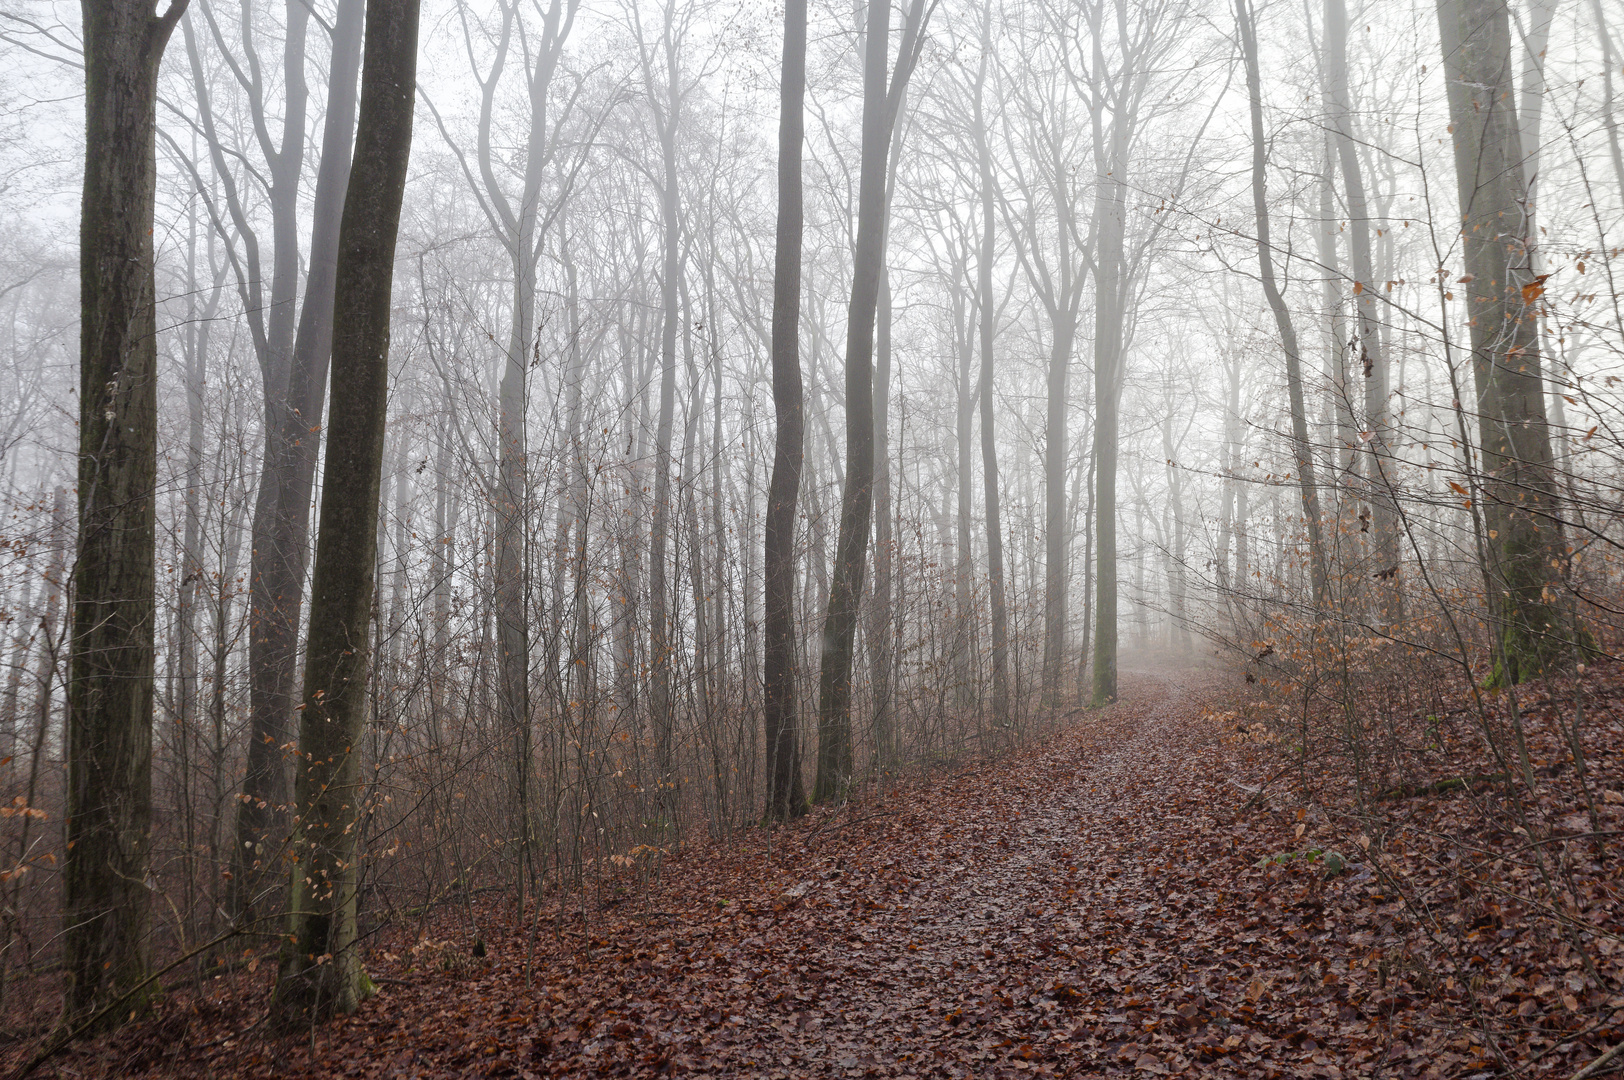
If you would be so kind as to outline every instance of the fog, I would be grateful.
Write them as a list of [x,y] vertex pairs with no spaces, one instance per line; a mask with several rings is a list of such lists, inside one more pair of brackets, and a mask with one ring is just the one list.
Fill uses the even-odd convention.
[[[723,0],[424,0],[387,334],[387,391],[375,525],[322,537],[330,418],[344,415],[345,210],[365,3],[190,0],[163,52],[157,87],[152,258],[157,332],[153,526],[151,856],[170,901],[159,933],[200,941],[282,886],[274,857],[299,811],[292,759],[320,692],[304,667],[319,549],[376,556],[336,573],[372,596],[353,680],[359,818],[349,870],[402,903],[480,869],[526,889],[580,878],[587,862],[789,815],[945,759],[1040,738],[1061,716],[1117,699],[1119,667],[1393,662],[1407,648],[1455,657],[1479,678],[1516,680],[1612,643],[1618,588],[1621,316],[1614,267],[1624,202],[1613,0],[1225,3],[1208,0],[912,0],[884,10],[812,3],[806,13],[804,138],[784,144],[785,11]],[[79,201],[86,172],[82,30],[74,4],[10,0],[0,12],[0,447],[3,796],[50,812],[51,827],[7,834],[9,940],[50,951],[69,743],[71,582],[79,561],[82,395]],[[800,256],[783,263],[782,152],[801,152]],[[768,538],[775,455],[800,473]]]

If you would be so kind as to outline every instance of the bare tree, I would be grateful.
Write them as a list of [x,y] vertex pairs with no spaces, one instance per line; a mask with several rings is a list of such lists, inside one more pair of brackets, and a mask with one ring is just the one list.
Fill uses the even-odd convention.
[[388,381],[391,298],[397,234],[411,144],[419,11],[417,0],[368,0],[355,166],[350,174],[340,229],[335,284],[331,427],[324,474],[299,735],[300,760],[294,791],[298,825],[293,846],[288,937],[283,946],[274,1010],[280,1024],[353,1011],[373,990],[356,949],[358,882],[356,826],[363,812],[360,753],[367,708],[367,673]]
[[1260,71],[1255,24],[1249,0],[1236,0],[1236,15],[1246,67],[1253,145],[1251,183],[1260,274],[1265,295],[1275,320],[1285,360],[1294,457],[1300,498],[1309,536],[1311,578],[1315,605],[1328,603],[1328,573],[1325,558],[1315,467],[1308,433],[1306,407],[1298,344],[1294,326],[1274,274],[1266,185],[1267,146],[1263,126]]
[[1571,624],[1554,606],[1565,561],[1557,521],[1557,495],[1546,413],[1536,317],[1544,287],[1531,266],[1522,147],[1514,93],[1510,19],[1505,0],[1438,0],[1459,197],[1473,371],[1478,392],[1490,571],[1499,595],[1490,600],[1498,621],[1496,679],[1513,684],[1538,675],[1568,652]]
[[894,73],[887,81],[890,6],[887,0],[871,0],[867,16],[857,240],[847,326],[846,367],[846,470],[834,566],[823,636],[819,700],[819,752],[813,800],[823,803],[843,796],[854,770],[850,720],[852,667],[872,508],[874,453],[872,366],[875,318],[884,251],[885,183],[891,130],[919,54],[928,13],[924,0],[912,0]]
[[1375,310],[1380,294],[1370,238],[1373,224],[1353,127],[1347,56],[1348,19],[1344,0],[1326,0],[1324,9],[1325,69],[1333,140],[1342,176],[1354,280],[1353,287],[1360,371],[1363,376],[1364,443],[1367,449],[1364,485],[1373,512],[1369,515],[1374,576],[1377,581],[1381,620],[1390,627],[1402,618],[1402,597],[1398,550],[1398,512],[1393,490],[1397,482],[1391,448],[1390,371]]
[[775,447],[765,523],[764,560],[764,615],[765,739],[767,750],[767,818],[785,819],[801,812],[805,802],[798,757],[795,684],[794,559],[795,512],[804,455],[805,433],[799,346],[802,241],[804,228],[802,182],[807,18],[806,0],[791,0],[786,4],[780,94],[778,193],[771,342],[773,395],[776,421]]
[[68,800],[63,882],[65,1018],[71,1025],[100,1016],[115,1019],[105,1008],[144,984],[149,955],[150,895],[146,882],[150,839],[155,610],[155,492],[157,461],[157,354],[153,234],[156,169],[155,138],[158,70],[171,33],[186,9],[186,0],[175,0],[160,17],[149,0],[111,0],[83,4],[86,140],[80,235],[80,294],[79,539],[74,571],[67,738]]

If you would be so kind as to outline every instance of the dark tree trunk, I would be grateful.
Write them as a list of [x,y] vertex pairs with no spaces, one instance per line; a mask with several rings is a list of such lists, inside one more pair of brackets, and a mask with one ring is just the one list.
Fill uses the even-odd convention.
[[419,10],[417,0],[367,0],[364,67],[354,159],[340,228],[335,285],[330,436],[324,473],[310,618],[294,797],[298,820],[290,885],[291,912],[273,1009],[281,1024],[353,1011],[372,990],[355,947],[357,894],[356,831],[363,791],[359,753],[367,707],[368,628],[372,605],[387,396],[391,290],[399,220],[411,144]]
[[1494,680],[1513,683],[1536,677],[1567,653],[1569,623],[1553,603],[1562,590],[1563,555],[1552,454],[1544,401],[1537,319],[1543,290],[1533,271],[1523,207],[1527,196],[1514,88],[1510,19],[1505,0],[1438,0],[1460,203],[1473,366],[1479,401],[1486,519],[1500,650]]
[[164,48],[186,4],[176,0],[160,18],[149,0],[87,0],[82,6],[86,97],[86,149],[81,222],[81,356],[78,555],[75,563],[67,733],[68,787],[63,889],[63,964],[68,976],[64,1012],[68,1024],[87,1020],[145,980],[150,947],[150,892],[147,883],[151,812],[151,769],[155,612],[155,523],[157,362],[153,239],[157,79]]
[[328,103],[314,201],[309,270],[281,408],[269,409],[266,421],[279,429],[269,441],[255,513],[250,593],[255,628],[249,636],[250,726],[242,799],[238,803],[233,861],[233,910],[238,917],[251,917],[257,891],[275,877],[266,861],[287,831],[289,780],[284,748],[291,736],[299,627],[309,543],[309,508],[321,438],[322,415],[333,336],[333,298],[340,224],[350,169],[365,0],[341,0],[334,28]]
[[769,485],[764,544],[764,613],[765,737],[767,752],[767,818],[784,819],[803,812],[805,801],[798,754],[795,687],[794,564],[795,513],[804,455],[803,393],[798,346],[803,222],[802,170],[807,19],[806,0],[786,0],[782,69],[778,175],[778,202],[772,323],[772,378],[776,423],[774,462]]

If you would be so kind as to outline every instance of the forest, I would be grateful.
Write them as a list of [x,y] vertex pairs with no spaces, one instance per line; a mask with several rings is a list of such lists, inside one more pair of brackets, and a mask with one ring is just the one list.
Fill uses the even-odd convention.
[[844,1075],[1598,1076],[1624,1066],[1624,388],[1620,0],[434,0],[0,0],[0,1069],[74,1076]]

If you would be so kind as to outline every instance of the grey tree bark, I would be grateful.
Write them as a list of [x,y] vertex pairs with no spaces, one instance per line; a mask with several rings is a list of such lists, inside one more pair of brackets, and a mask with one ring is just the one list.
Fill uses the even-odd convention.
[[799,346],[802,243],[804,229],[802,172],[807,22],[806,0],[787,0],[785,11],[780,102],[778,192],[771,341],[773,394],[776,424],[773,467],[769,483],[764,542],[764,727],[767,752],[767,819],[786,819],[804,811],[805,798],[799,765],[795,683],[795,514],[804,457],[805,432]]
[[367,671],[388,385],[391,295],[398,228],[411,145],[419,13],[418,0],[368,0],[355,162],[348,184],[339,236],[335,284],[331,417],[314,572],[294,796],[296,813],[288,936],[283,945],[273,1012],[279,1025],[353,1011],[373,990],[356,949],[357,881],[356,834],[364,791],[359,756],[367,705]]
[[[150,893],[147,882],[152,806],[151,767],[155,645],[155,493],[157,462],[157,362],[153,231],[156,173],[157,74],[166,45],[187,3],[175,0],[160,17],[149,0],[87,0],[82,4],[86,138],[80,233],[80,395],[78,479],[78,552],[74,566],[67,732],[66,847],[63,864],[64,1022],[72,1026],[97,1016],[145,980],[150,952]],[[129,1014],[122,1008],[105,1023]]]
[[973,107],[982,217],[982,230],[978,266],[980,428],[988,573],[991,611],[993,698],[993,721],[1001,727],[1010,725],[1010,691],[1008,669],[1008,628],[995,419],[994,380],[995,363],[994,348],[996,315],[992,272],[996,254],[995,215],[996,183],[993,170],[985,94],[992,49],[992,4],[983,7],[981,35],[982,55],[978,70]]
[[[1251,181],[1261,282],[1280,336],[1285,359],[1294,462],[1296,468],[1300,501],[1308,532],[1311,586],[1315,606],[1323,606],[1329,601],[1327,573],[1315,466],[1308,434],[1306,407],[1297,339],[1290,315],[1274,276],[1266,186],[1266,145],[1262,114],[1261,83],[1255,24],[1249,0],[1234,0],[1246,68],[1253,147]],[[1237,554],[1238,577],[1244,582],[1248,561],[1242,552]],[[1237,532],[1244,548],[1244,487]]]
[[[257,893],[277,877],[266,861],[288,830],[289,781],[285,749],[292,735],[298,636],[309,547],[309,510],[321,437],[323,402],[333,335],[333,297],[339,226],[350,169],[365,0],[340,0],[333,30],[327,109],[313,203],[309,268],[291,355],[278,390],[266,383],[268,439],[252,530],[250,601],[254,626],[250,636],[250,727],[242,799],[238,801],[233,863],[233,912],[240,918],[252,918]],[[297,172],[284,182],[293,186],[289,216],[297,209]],[[292,318],[292,293],[279,303]],[[297,242],[289,240],[296,264]],[[284,244],[279,231],[278,255]]]
[[845,382],[846,460],[839,529],[821,651],[818,766],[813,799],[823,803],[843,796],[854,772],[850,716],[852,666],[871,520],[874,470],[873,353],[876,310],[884,252],[885,194],[890,134],[919,53],[928,12],[924,0],[914,0],[907,19],[896,66],[887,90],[888,35],[890,6],[888,0],[871,0],[867,15],[857,239],[848,315]]
[[1352,120],[1347,57],[1348,19],[1344,0],[1324,0],[1324,26],[1328,103],[1347,210],[1358,346],[1358,369],[1363,375],[1365,470],[1363,481],[1371,510],[1371,555],[1381,620],[1390,627],[1402,619],[1402,591],[1399,570],[1399,520],[1396,497],[1396,462],[1391,453],[1390,370],[1375,309],[1380,291],[1371,245],[1372,220]]
[[1510,19],[1505,0],[1437,0],[1461,214],[1473,372],[1477,388],[1484,470],[1483,487],[1491,576],[1500,595],[1490,598],[1495,610],[1498,660],[1492,680],[1511,684],[1537,676],[1571,652],[1569,624],[1556,608],[1566,556],[1561,547],[1556,484],[1546,414],[1537,322],[1543,288],[1532,265],[1522,147],[1514,93]]

